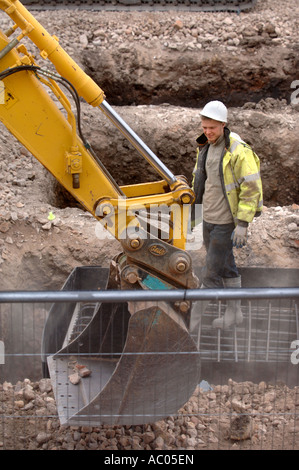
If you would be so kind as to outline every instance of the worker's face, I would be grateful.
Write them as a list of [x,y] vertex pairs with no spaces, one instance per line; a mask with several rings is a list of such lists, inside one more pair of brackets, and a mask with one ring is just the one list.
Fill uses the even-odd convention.
[[210,144],[211,143],[215,143],[221,135],[223,135],[224,131],[225,123],[210,119],[202,118],[201,122],[203,131],[207,138]]

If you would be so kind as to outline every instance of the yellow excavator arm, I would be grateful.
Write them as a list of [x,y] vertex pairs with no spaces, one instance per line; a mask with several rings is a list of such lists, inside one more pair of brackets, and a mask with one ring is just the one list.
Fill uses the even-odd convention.
[[[0,31],[0,119],[7,128],[60,183],[87,210],[121,243],[122,252],[116,263],[120,289],[193,288],[198,286],[198,281],[192,270],[192,260],[185,248],[191,205],[194,200],[194,195],[185,178],[173,175],[169,170],[109,105],[102,90],[74,61],[60,45],[57,37],[51,36],[19,0],[0,0],[0,9],[12,19],[12,27],[7,31]],[[160,177],[159,181],[120,187],[109,173],[84,137],[80,123],[80,99],[100,110],[129,141],[132,145],[155,169]],[[135,306],[131,311],[135,334],[138,323],[137,318],[141,314],[144,329],[145,315],[150,325],[162,325],[161,341],[166,327],[172,329],[173,342],[177,345],[176,330],[177,337],[184,336],[184,340],[192,350],[185,319],[190,306],[182,301],[179,305],[153,309],[148,304],[142,312]],[[167,220],[166,232],[149,228],[162,208]],[[150,327],[145,334],[143,329],[139,336],[148,339],[147,351],[153,351],[155,347],[153,341],[158,337]],[[27,50],[22,41],[26,37],[37,47],[42,65]],[[135,368],[131,363],[130,387],[136,388],[141,379]],[[118,416],[127,415],[121,388],[115,402],[122,401]],[[111,392],[111,383],[105,386],[107,397]],[[180,367],[178,363],[173,355],[173,365]],[[196,368],[191,360],[193,376]],[[128,345],[132,336],[128,333]],[[117,370],[123,370],[118,363]],[[194,388],[193,380],[190,388]],[[101,400],[105,402],[101,392]],[[157,416],[162,417],[159,410]]]
[[[15,22],[9,31],[0,33],[0,78],[3,90],[2,104],[0,108],[0,119],[11,132],[54,176],[87,210],[103,223],[113,236],[122,242],[125,248],[129,247],[132,256],[132,247],[139,251],[144,245],[143,240],[148,237],[141,229],[136,217],[136,211],[143,209],[168,207],[171,220],[168,237],[173,247],[184,250],[191,205],[194,199],[193,193],[183,177],[175,177],[106,102],[104,92],[73,60],[59,44],[58,39],[50,35],[25,7],[19,1],[7,0],[0,0],[0,8]],[[157,182],[119,187],[85,139],[78,124],[80,109],[80,97],[92,106],[100,109],[126,137],[137,150],[156,170],[163,179]],[[191,287],[190,280],[186,278],[186,272],[190,270],[190,261],[186,253],[177,252],[177,263],[173,254],[169,270],[174,271],[173,281],[182,280],[179,284]],[[35,59],[20,42],[26,35],[37,47],[44,63],[55,66],[54,72],[37,64]],[[77,107],[77,119],[66,95],[65,90],[69,91]],[[146,263],[155,264],[158,247],[155,254]],[[164,262],[165,268],[162,274],[167,276],[168,264]],[[66,115],[57,107],[57,101],[62,105]],[[140,236],[131,241],[133,231]],[[49,94],[47,88],[51,89],[56,101]],[[168,251],[165,246],[159,252]]]

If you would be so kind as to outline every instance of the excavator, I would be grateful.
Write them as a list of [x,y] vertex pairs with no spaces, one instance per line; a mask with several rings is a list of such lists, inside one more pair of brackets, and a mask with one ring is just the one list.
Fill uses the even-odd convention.
[[[120,244],[120,253],[110,262],[110,268],[94,267],[76,268],[64,285],[62,290],[128,291],[128,302],[98,302],[56,303],[52,306],[45,324],[42,343],[43,364],[52,381],[61,424],[80,425],[120,424],[124,425],[141,424],[155,421],[176,413],[189,399],[200,380],[200,362],[197,347],[188,330],[188,317],[192,303],[185,300],[133,301],[129,294],[136,292],[172,291],[176,289],[194,289],[200,285],[193,269],[190,253],[185,249],[191,209],[195,195],[183,176],[175,176],[107,102],[103,91],[60,46],[58,38],[50,35],[19,0],[0,0],[0,9],[13,21],[8,31],[0,31],[0,120],[15,137],[56,179]],[[127,139],[133,147],[157,171],[157,181],[123,186],[119,186],[85,137],[80,122],[80,104],[82,100],[103,113]],[[40,64],[25,44],[25,39],[38,50]],[[77,382],[73,378],[81,373]]]

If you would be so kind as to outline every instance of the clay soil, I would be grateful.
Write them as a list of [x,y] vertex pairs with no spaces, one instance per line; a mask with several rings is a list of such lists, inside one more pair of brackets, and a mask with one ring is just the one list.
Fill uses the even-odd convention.
[[[184,174],[190,182],[196,149],[195,140],[200,131],[199,110],[208,99],[224,99],[230,108],[229,126],[253,146],[260,158],[265,197],[263,214],[250,225],[248,245],[235,253],[239,267],[256,267],[298,269],[299,228],[298,167],[299,163],[298,86],[298,4],[293,0],[283,7],[282,2],[259,0],[253,11],[238,15],[229,13],[147,12],[118,13],[117,22],[114,12],[88,12],[83,11],[37,12],[36,16],[50,32],[60,37],[61,44],[106,91],[108,100],[148,145],[175,174]],[[11,368],[0,365],[0,449],[104,449],[108,450],[299,449],[299,404],[297,387],[289,388],[285,384],[253,383],[246,380],[241,383],[210,384],[213,390],[206,391],[198,388],[178,416],[147,426],[83,428],[59,426],[52,387],[41,378],[40,364],[20,358]],[[0,156],[0,264],[1,290],[59,290],[70,273],[77,266],[108,266],[112,257],[121,250],[117,241],[103,234],[97,221],[70,195],[65,192],[31,154],[2,125]],[[82,120],[84,131],[110,172],[120,185],[155,180],[155,172],[136,155],[128,143],[99,112],[82,103]],[[21,311],[26,322],[25,336],[30,338],[24,347],[38,355],[46,312],[42,308],[36,312],[32,324],[32,312]],[[9,343],[18,326],[9,324],[7,318],[17,320],[18,312],[12,316],[3,308],[1,312],[0,337]],[[249,413],[246,432],[234,438],[235,417]],[[195,265],[201,266],[205,257],[204,247],[192,252]],[[3,29],[7,29],[9,23],[2,13]],[[48,218],[51,213],[56,217],[52,221]]]

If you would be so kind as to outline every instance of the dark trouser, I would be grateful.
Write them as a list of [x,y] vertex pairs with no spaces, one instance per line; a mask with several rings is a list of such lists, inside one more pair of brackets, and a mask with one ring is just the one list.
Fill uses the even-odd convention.
[[206,259],[206,264],[203,271],[202,285],[207,288],[223,287],[223,283],[222,278],[234,278],[239,276],[235,262],[231,237],[231,235],[235,227],[234,223],[220,225],[218,224],[211,224],[203,221],[203,238],[205,247],[207,252]]

